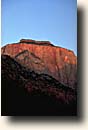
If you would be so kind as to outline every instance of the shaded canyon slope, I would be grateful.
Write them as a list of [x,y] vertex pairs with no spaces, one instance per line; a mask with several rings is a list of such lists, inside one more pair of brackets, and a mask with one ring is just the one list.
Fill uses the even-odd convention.
[[74,53],[73,51],[63,48],[55,46],[48,41],[37,41],[29,39],[21,39],[20,42],[6,45],[7,46],[2,47],[1,51],[2,53],[2,55],[7,55],[11,57],[20,64],[28,69],[35,71],[35,73],[42,74],[47,74],[51,76],[57,80],[62,84],[71,88],[76,89],[77,87],[77,58]]
[[[46,74],[39,74],[34,71],[33,71],[27,67],[25,67],[23,66],[25,62],[24,61],[22,65],[14,59],[14,55],[13,58],[7,55],[2,55],[1,59],[2,63],[2,70],[1,68],[2,76],[2,81],[1,96],[2,100],[1,109],[1,114],[5,116],[5,115],[14,116],[26,116],[34,116],[59,116],[57,115],[64,116],[72,116],[77,115],[77,95],[76,90],[73,89],[68,86],[66,86],[62,84],[57,80],[51,76],[50,76]],[[28,51],[27,51],[22,55],[24,56],[20,55],[20,59],[24,57],[27,53],[30,63],[34,61],[30,61],[33,60],[35,61],[36,57],[42,64],[42,61],[38,58],[33,55],[35,54],[33,54]],[[9,52],[9,53],[13,54],[10,52]],[[19,56],[18,54],[17,58]]]

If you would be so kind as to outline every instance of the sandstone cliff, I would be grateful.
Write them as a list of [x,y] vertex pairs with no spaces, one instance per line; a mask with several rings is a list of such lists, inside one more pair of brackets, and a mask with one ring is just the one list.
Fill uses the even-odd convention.
[[59,82],[72,88],[75,88],[77,83],[77,57],[75,55],[73,51],[63,48],[55,46],[48,41],[38,41],[25,39],[21,39],[20,42],[6,45],[7,46],[2,47],[1,51],[2,53],[2,54],[11,56],[13,58],[22,65],[29,69],[33,70],[38,73],[41,74],[41,73],[50,75],[59,81]]

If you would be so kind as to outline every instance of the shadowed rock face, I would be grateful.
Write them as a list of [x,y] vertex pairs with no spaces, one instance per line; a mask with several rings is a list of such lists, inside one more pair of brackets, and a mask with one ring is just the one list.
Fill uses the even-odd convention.
[[[44,115],[42,116],[49,115],[53,116],[52,115],[56,116],[61,115],[76,115],[77,113],[77,102],[76,91],[62,84],[52,77],[46,74],[40,74],[36,73],[30,69],[28,69],[25,67],[24,67],[12,58],[11,57],[6,55],[2,55],[1,59],[2,63],[2,70],[1,68],[2,76],[2,106],[2,115],[6,116],[7,115],[12,116],[21,115],[27,115],[25,116],[34,115]],[[30,57],[31,57],[29,53],[27,52],[26,52],[29,56]]]
[[3,47],[2,46],[1,52],[2,50],[2,54],[11,56],[13,58],[18,62],[29,69],[30,69],[40,74],[42,73],[47,74],[53,77],[61,83],[68,86],[72,88],[76,88],[77,80],[77,76],[76,78],[77,72],[77,58],[74,53],[75,52],[59,47],[57,47],[53,45],[48,41],[39,41],[22,39],[19,43],[9,44]]

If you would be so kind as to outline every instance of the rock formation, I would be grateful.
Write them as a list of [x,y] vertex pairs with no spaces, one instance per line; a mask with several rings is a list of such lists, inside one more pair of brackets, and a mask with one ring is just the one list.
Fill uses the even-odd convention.
[[57,80],[64,85],[68,86],[74,89],[75,88],[77,87],[77,58],[74,53],[73,51],[63,48],[55,46],[48,41],[37,41],[29,39],[21,39],[20,42],[6,45],[7,46],[2,47],[1,51],[3,55],[8,55],[13,58],[18,62],[25,67],[34,71],[39,74],[47,74],[51,76]]

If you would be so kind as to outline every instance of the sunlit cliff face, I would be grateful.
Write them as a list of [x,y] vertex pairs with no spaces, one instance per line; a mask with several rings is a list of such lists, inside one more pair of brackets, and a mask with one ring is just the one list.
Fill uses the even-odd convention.
[[77,72],[77,58],[74,53],[74,52],[67,49],[55,46],[48,41],[37,41],[30,39],[21,39],[20,42],[6,45],[7,46],[2,47],[1,51],[2,53],[3,54],[11,56],[13,58],[24,66],[32,70],[33,70],[38,73],[44,73],[50,75],[59,81],[63,84],[70,86],[68,87],[74,88],[77,81],[77,76],[76,78]]

